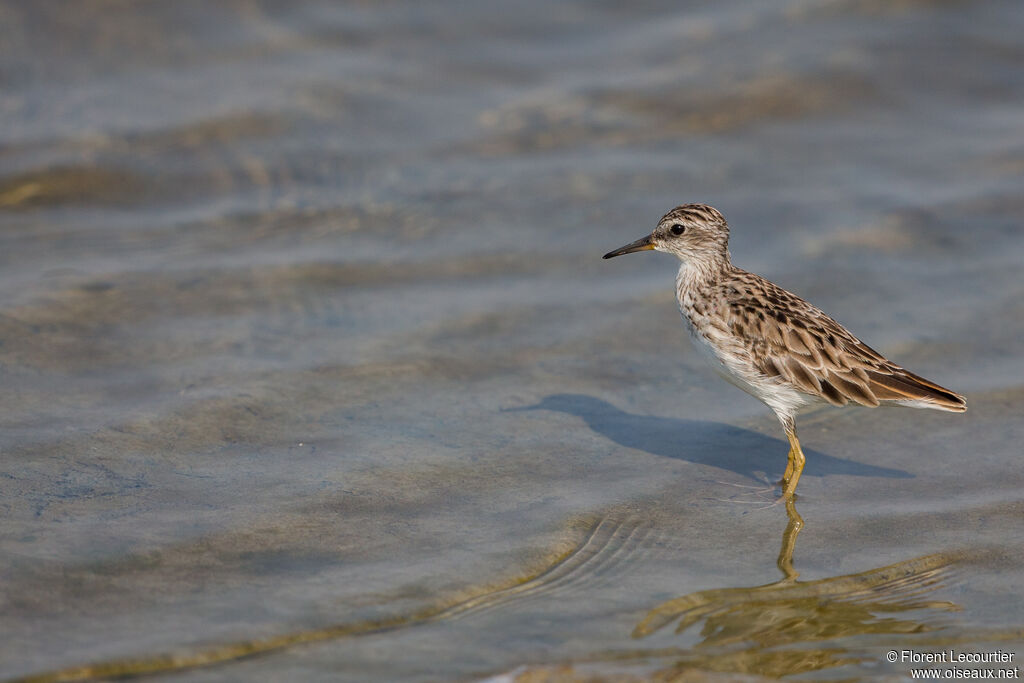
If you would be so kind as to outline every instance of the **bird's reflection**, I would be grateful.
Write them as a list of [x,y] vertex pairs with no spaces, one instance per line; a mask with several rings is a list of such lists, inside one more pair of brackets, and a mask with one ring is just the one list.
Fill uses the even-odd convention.
[[[814,643],[852,636],[920,633],[935,630],[942,625],[936,614],[960,609],[955,603],[929,600],[925,595],[942,585],[963,555],[956,553],[934,554],[863,572],[812,581],[799,581],[793,560],[797,537],[805,524],[792,500],[786,502],[788,520],[777,563],[783,575],[779,581],[762,586],[705,590],[672,599],[652,609],[633,630],[634,638],[646,637],[674,623],[677,635],[701,621],[700,643],[673,666],[773,676],[781,676],[836,667],[853,662],[844,647],[807,647]],[[917,610],[913,618],[895,616]]]
[[[783,577],[773,583],[752,587],[722,588],[695,592],[663,603],[650,610],[634,628],[633,637],[643,639],[674,625],[676,635],[700,625],[699,642],[691,647],[615,652],[614,659],[667,657],[673,662],[654,679],[675,680],[693,669],[774,677],[830,669],[862,661],[856,650],[835,644],[838,639],[862,636],[893,637],[939,630],[948,624],[947,612],[959,610],[955,603],[927,599],[929,594],[944,584],[966,557],[963,553],[935,553],[867,571],[803,582],[793,562],[798,538],[805,525],[793,498],[784,501],[788,520],[776,564]],[[767,452],[785,452],[785,445],[759,433],[717,423],[630,414],[598,398],[577,394],[560,394],[546,397],[536,405],[510,410],[551,410],[578,416],[595,432],[623,446],[657,455],[715,466],[753,477]],[[892,477],[911,477],[906,471],[867,465],[815,452],[809,459],[808,473]]]

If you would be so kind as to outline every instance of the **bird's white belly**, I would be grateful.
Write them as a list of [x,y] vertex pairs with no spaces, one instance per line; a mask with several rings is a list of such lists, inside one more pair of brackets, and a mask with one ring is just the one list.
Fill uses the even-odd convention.
[[717,340],[713,342],[700,331],[696,329],[690,319],[684,313],[683,318],[698,354],[725,380],[763,402],[780,416],[794,416],[804,407],[811,403],[810,398],[775,378],[768,377],[754,369],[741,353],[729,353],[727,340]]

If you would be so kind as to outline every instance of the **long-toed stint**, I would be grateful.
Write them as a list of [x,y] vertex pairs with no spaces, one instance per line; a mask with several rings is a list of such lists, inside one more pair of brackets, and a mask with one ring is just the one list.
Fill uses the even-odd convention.
[[825,402],[839,407],[851,403],[865,406],[898,405],[961,412],[967,410],[965,398],[906,370],[883,357],[818,308],[765,279],[732,265],[728,249],[729,229],[725,218],[714,208],[701,204],[685,204],[668,211],[651,234],[604,255],[604,259],[648,249],[674,254],[681,261],[676,280],[676,293],[680,311],[697,348],[706,353],[722,377],[764,402],[780,420],[790,443],[787,466],[781,482],[784,500],[792,498],[806,461],[796,434],[795,416],[804,408]]

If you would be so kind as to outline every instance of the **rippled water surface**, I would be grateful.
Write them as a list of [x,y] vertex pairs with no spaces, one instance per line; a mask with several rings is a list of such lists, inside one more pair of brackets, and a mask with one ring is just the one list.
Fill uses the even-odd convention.
[[[811,0],[723,3],[136,2],[0,3],[0,673],[4,679],[71,680],[136,675],[172,680],[705,680],[771,677],[901,680],[911,665],[885,661],[888,650],[1024,653],[1024,417],[1024,7],[1018,2]],[[968,396],[969,412],[821,410],[799,421],[808,461],[796,507],[764,506],[785,465],[786,441],[769,410],[710,373],[690,345],[674,307],[672,258],[648,253],[603,262],[599,255],[647,233],[665,210],[685,201],[711,202],[730,218],[734,261],[812,300],[895,361]]]

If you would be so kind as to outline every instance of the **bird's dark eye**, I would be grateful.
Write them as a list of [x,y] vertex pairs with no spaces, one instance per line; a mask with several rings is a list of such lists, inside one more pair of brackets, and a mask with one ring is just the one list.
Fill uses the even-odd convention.
[[678,236],[684,233],[685,229],[685,226],[678,224],[674,224],[670,230],[672,234]]

